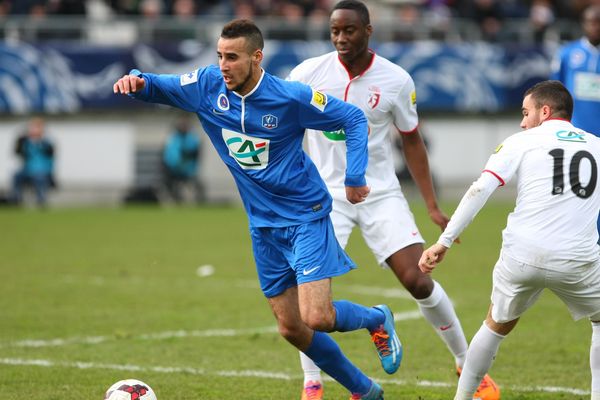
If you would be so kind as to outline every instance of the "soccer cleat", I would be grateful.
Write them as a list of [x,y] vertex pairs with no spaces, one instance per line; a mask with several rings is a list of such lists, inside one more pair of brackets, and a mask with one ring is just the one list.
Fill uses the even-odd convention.
[[309,381],[305,383],[302,393],[301,400],[323,400],[323,386],[321,382],[317,381]]
[[401,343],[396,333],[394,323],[394,317],[387,305],[379,305],[374,307],[375,308],[380,310],[384,313],[385,317],[384,323],[375,330],[370,332],[372,340],[376,347],[383,369],[389,374],[395,373],[398,369],[402,360],[403,350]]
[[[500,389],[491,377],[487,373],[482,380],[477,390],[473,396],[473,400],[500,400]],[[460,377],[462,370],[460,367],[457,367],[457,375]]]
[[351,395],[350,400],[384,400],[383,394],[383,390],[377,383],[373,382],[367,394],[362,395],[360,394],[355,394],[357,393]]

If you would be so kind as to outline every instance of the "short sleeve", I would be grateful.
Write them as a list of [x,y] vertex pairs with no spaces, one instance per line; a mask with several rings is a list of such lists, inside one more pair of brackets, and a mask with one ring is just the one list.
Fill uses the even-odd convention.
[[417,103],[415,86],[412,79],[409,75],[405,83],[400,89],[394,101],[392,109],[394,117],[394,123],[397,129],[402,133],[408,133],[412,132],[417,128],[418,124]]

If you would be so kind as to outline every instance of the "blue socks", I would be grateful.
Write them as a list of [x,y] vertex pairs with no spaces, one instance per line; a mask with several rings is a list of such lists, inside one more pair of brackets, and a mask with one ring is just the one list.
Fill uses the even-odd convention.
[[343,332],[352,331],[364,328],[368,329],[370,331],[377,329],[385,320],[385,316],[382,311],[371,307],[367,307],[344,300],[332,302],[336,312],[336,317],[334,329],[336,331]]
[[371,380],[347,359],[335,341],[327,334],[323,332],[314,331],[313,339],[309,347],[303,353],[315,362],[315,364],[347,389],[352,393],[359,393],[363,394],[368,392],[371,386]]

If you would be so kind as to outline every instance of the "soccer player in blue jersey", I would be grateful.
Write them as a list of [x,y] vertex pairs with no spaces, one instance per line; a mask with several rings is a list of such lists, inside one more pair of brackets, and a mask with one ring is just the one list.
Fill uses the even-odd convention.
[[583,13],[582,26],[584,33],[583,37],[562,47],[553,61],[552,68],[552,79],[559,80],[565,85],[573,97],[574,107],[572,121],[574,125],[596,136],[600,136],[600,122],[597,117],[600,112],[600,5],[595,5],[587,8]]
[[367,307],[347,301],[331,301],[331,278],[345,273],[356,267],[337,242],[329,216],[332,199],[314,164],[301,148],[305,129],[332,130],[344,129],[347,137],[347,166],[345,180],[347,199],[354,204],[364,201],[370,190],[365,181],[368,126],[364,114],[356,107],[297,82],[287,82],[268,74],[261,68],[263,41],[261,32],[253,22],[246,20],[234,20],[224,26],[217,44],[218,66],[208,66],[184,75],[155,75],[134,70],[114,83],[113,92],[129,95],[140,100],[166,104],[196,113],[218,153],[233,175],[248,215],[255,261],[261,287],[275,315],[281,335],[294,346],[305,353],[323,370],[350,391],[352,399],[383,400],[383,390],[345,357],[336,343],[326,332],[355,330],[365,328],[371,333],[384,369],[389,373],[395,372],[401,364],[402,348],[394,328],[393,315],[386,305]]
[[[592,5],[585,9],[582,20],[582,26],[585,36],[576,41],[569,43],[562,48],[555,58],[552,65],[552,79],[561,81],[572,95],[574,104],[572,122],[577,127],[600,137],[600,120],[598,116],[600,112],[600,5]],[[600,232],[600,215],[597,221],[597,227]]]

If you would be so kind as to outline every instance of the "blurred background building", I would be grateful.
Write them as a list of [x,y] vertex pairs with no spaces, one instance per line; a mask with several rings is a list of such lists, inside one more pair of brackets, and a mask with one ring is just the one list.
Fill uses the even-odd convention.
[[[50,204],[116,204],[152,188],[158,178],[161,150],[178,114],[169,108],[145,104],[112,94],[112,83],[133,68],[156,73],[185,73],[216,62],[215,44],[223,24],[234,17],[253,18],[267,38],[263,67],[282,78],[303,59],[334,50],[329,42],[328,15],[335,0],[84,0],[0,0],[0,199],[7,194],[19,160],[14,154],[14,141],[32,116],[44,116],[47,134],[60,150],[55,162],[55,173],[60,186],[50,194]],[[415,80],[423,133],[427,137],[433,172],[443,197],[461,192],[479,173],[493,148],[505,137],[518,130],[522,92],[534,83],[549,78],[551,60],[561,43],[581,37],[580,16],[586,6],[600,1],[584,0],[368,0],[374,28],[373,50],[407,69]],[[205,146],[200,171],[207,202],[235,201],[238,195],[231,178],[210,146]],[[197,119],[191,129],[202,132]]]

